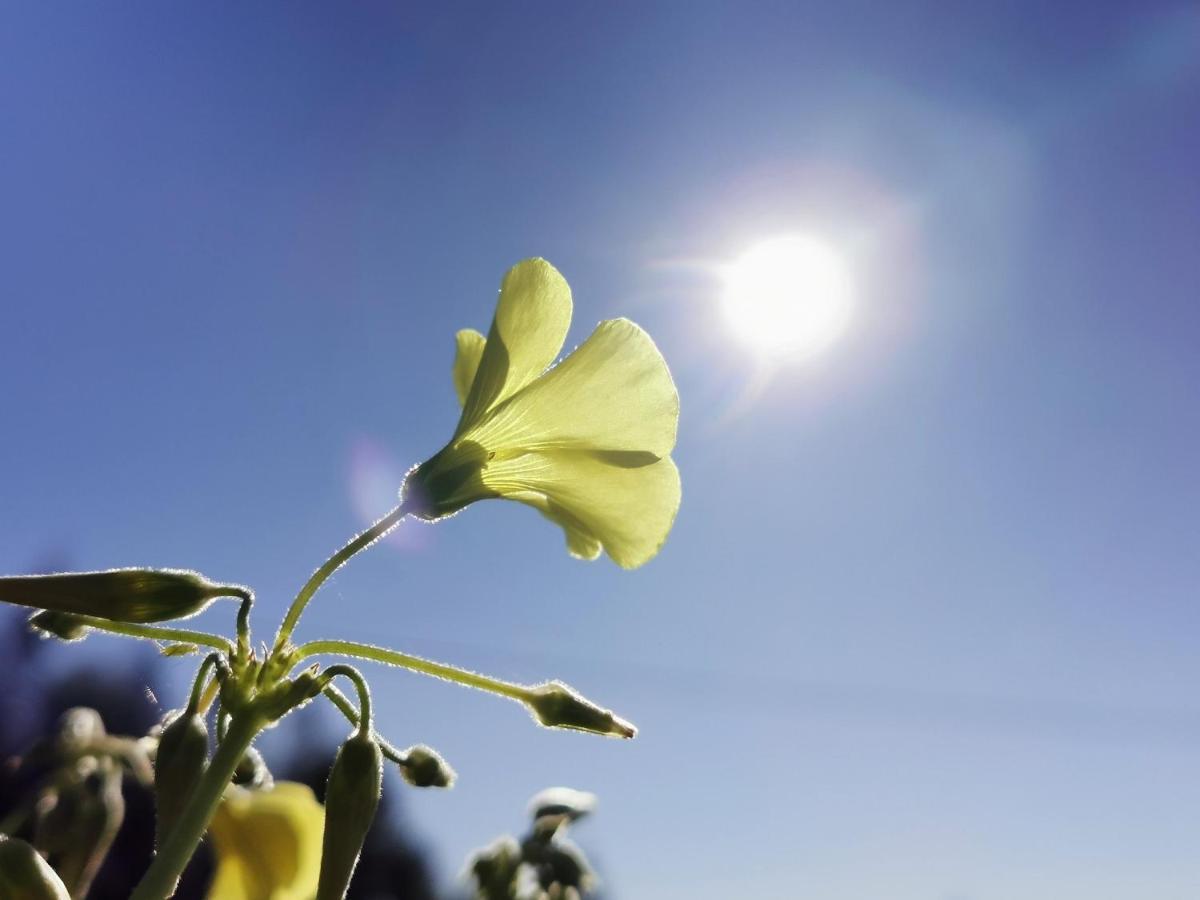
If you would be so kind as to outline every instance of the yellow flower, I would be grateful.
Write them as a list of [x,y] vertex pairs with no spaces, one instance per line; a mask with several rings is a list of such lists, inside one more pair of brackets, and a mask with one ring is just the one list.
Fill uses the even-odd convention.
[[325,811],[307,786],[291,782],[279,782],[269,790],[249,790],[234,786],[228,788],[209,828],[217,859],[216,873],[208,894],[209,900],[312,900],[316,893],[320,866]]
[[572,312],[571,292],[564,278],[546,260],[532,259],[519,262],[505,276],[488,338],[473,330],[459,331],[453,374],[462,412],[453,438],[438,454],[412,471],[404,488],[405,501],[423,518],[436,519],[453,513],[476,500],[500,497],[531,505],[564,529],[571,554],[593,560],[604,549],[621,567],[634,568],[649,560],[662,548],[680,503],[679,473],[669,455],[675,444],[679,404],[674,382],[658,348],[642,329],[625,318],[603,321],[582,345],[551,369],[564,343]]

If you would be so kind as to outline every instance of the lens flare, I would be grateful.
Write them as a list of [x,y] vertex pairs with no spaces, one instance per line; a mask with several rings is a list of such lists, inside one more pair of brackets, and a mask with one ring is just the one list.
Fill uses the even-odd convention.
[[809,236],[793,235],[770,240],[754,247],[725,269],[725,288],[722,303],[724,313],[733,333],[751,347],[777,362],[799,361],[822,353],[846,331],[853,308],[852,283],[845,260],[830,246]]

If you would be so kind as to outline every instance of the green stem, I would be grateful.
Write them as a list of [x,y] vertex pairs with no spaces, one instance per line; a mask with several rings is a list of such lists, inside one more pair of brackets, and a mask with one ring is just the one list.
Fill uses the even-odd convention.
[[306,643],[298,648],[296,661],[319,654],[332,654],[358,658],[400,667],[523,702],[528,702],[534,693],[529,687],[493,678],[456,667],[439,663],[385,648],[345,640],[319,640]]
[[195,852],[217,808],[239,762],[264,723],[257,715],[251,713],[234,717],[229,729],[196,787],[181,816],[129,900],[167,900],[174,892],[179,878]]
[[254,599],[253,592],[248,592],[242,599],[237,616],[237,650],[239,660],[244,661],[249,656],[250,648],[250,629],[249,618]]
[[203,660],[194,681],[187,708],[188,714],[193,714],[198,711],[203,693],[205,682],[209,669],[215,665],[218,669],[217,680],[223,682],[228,676],[229,671],[224,662],[224,658],[216,653],[211,653]]
[[[324,687],[323,692],[326,697],[342,714],[352,726],[359,728],[361,720],[357,711],[349,699],[332,683]],[[380,746],[383,756],[399,766],[405,763],[404,755],[392,744],[376,732],[374,737]]]
[[124,636],[202,645],[229,653],[233,650],[233,645],[229,640],[218,635],[184,629],[164,628],[140,624],[116,622],[111,620],[78,614],[71,614],[71,619],[93,629]]
[[363,737],[370,736],[372,728],[371,701],[369,688],[365,678],[358,670],[351,666],[343,664],[335,664],[327,668],[322,675],[324,679],[331,679],[340,675],[349,679],[354,683],[359,699],[359,713],[358,734]]
[[274,652],[278,652],[287,644],[296,625],[311,598],[326,580],[353,556],[391,531],[409,512],[406,503],[402,503],[335,553],[309,578],[292,603],[281,626],[275,642]]

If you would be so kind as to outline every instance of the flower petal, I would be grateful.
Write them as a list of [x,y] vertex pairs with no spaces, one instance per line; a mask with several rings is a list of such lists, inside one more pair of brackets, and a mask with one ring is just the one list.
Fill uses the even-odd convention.
[[456,333],[456,353],[453,368],[453,380],[460,407],[464,406],[477,372],[484,349],[486,340],[481,333],[473,329],[463,329]]
[[477,368],[477,372],[466,399],[456,436],[462,434],[488,412],[537,378],[554,361],[561,349],[570,323],[572,305],[570,288],[560,273],[544,259],[528,259],[514,265],[504,277],[493,321]]
[[217,870],[208,895],[211,900],[308,900],[316,893],[324,823],[324,810],[306,785],[282,781],[269,790],[248,790],[236,787],[229,788],[209,828],[217,856]]
[[586,559],[595,559],[602,548],[622,568],[636,568],[656,556],[672,526],[680,501],[680,483],[677,469],[670,457],[659,459],[638,454],[553,450],[529,453],[490,462],[482,471],[482,483],[500,496],[530,504],[564,529],[571,554]]
[[559,365],[498,408],[468,436],[492,452],[508,449],[579,449],[629,451],[665,458],[675,445],[679,408],[678,394],[666,362],[648,334],[626,318],[602,321],[590,337]]

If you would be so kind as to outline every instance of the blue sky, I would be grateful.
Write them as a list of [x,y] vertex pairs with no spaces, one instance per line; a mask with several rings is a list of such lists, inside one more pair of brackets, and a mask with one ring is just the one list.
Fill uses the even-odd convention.
[[[484,503],[437,527],[409,526],[336,576],[306,617],[301,634],[369,639],[524,681],[561,677],[635,720],[643,732],[632,744],[540,731],[512,704],[391,671],[373,674],[383,727],[396,741],[434,744],[460,769],[453,793],[405,795],[404,813],[452,878],[467,851],[519,822],[525,798],[550,783],[596,790],[602,807],[580,831],[616,897],[803,897],[910,900],[1193,898],[1200,886],[1200,708],[1194,696],[1198,662],[1200,339],[1200,14],[1186,4],[540,3],[375,4],[27,5],[0,13],[0,234],[5,274],[0,313],[0,570],[18,572],[55,553],[81,568],[179,565],[255,586],[264,638],[309,571],[392,500],[401,472],[440,448],[458,415],[449,374],[455,330],[487,327],[501,273],[520,257],[545,255],[575,289],[574,345],[602,318],[626,314],[654,335],[680,386],[683,508],[661,557],[634,573],[567,558],[557,529],[517,504]],[[847,248],[858,302],[850,331],[820,360],[763,373],[753,350],[732,340],[719,311],[717,269],[761,239],[802,230]],[[96,637],[88,643],[118,666],[129,645]],[[182,692],[188,664],[172,662]]]

